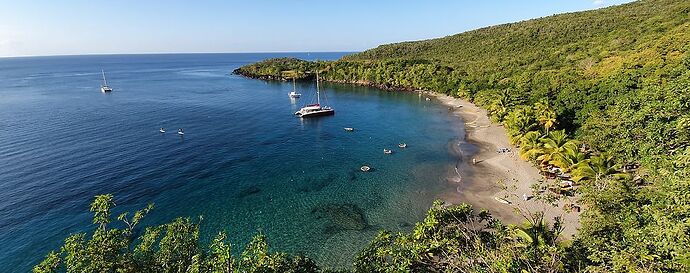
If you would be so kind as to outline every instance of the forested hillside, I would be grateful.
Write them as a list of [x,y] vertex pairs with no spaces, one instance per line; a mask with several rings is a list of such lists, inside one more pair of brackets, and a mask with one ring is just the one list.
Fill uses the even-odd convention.
[[[429,62],[446,67],[448,71],[438,68],[427,67],[423,73],[438,75],[450,86],[443,86],[441,91],[458,94],[473,99],[495,96],[495,89],[510,89],[516,99],[535,102],[545,97],[550,98],[562,120],[575,125],[572,129],[579,128],[591,111],[601,109],[615,101],[617,97],[677,78],[686,71],[690,60],[687,53],[690,30],[688,16],[690,5],[689,1],[667,0],[633,2],[626,5],[593,11],[560,15],[517,23],[490,27],[439,39],[386,45],[344,58],[343,61],[362,62],[366,68],[371,62],[388,62],[404,60]],[[412,84],[421,88],[436,87],[433,83],[407,82],[411,77],[387,79],[388,84],[406,86]],[[361,73],[336,68],[334,78],[367,77],[366,69]]]

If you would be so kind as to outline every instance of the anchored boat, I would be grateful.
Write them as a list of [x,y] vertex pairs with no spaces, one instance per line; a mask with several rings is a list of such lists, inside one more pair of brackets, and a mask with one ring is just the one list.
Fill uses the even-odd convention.
[[291,98],[300,98],[301,96],[301,94],[296,91],[295,77],[293,77],[293,91],[292,91],[287,95]]
[[320,116],[334,115],[335,112],[334,109],[328,106],[321,105],[320,96],[319,85],[319,81],[318,70],[316,73],[316,81],[317,89],[316,87],[317,98],[317,102],[314,104],[310,104],[305,106],[295,113],[296,116],[303,118],[315,117]]
[[108,86],[104,72],[104,70],[102,70],[103,84],[101,87],[101,92],[105,93],[112,92],[113,90],[112,88]]

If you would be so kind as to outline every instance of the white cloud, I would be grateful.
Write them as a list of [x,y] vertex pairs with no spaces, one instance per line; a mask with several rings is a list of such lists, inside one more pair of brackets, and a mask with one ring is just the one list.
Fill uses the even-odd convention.
[[605,1],[603,0],[594,0],[593,3],[596,6],[600,6],[604,5]]

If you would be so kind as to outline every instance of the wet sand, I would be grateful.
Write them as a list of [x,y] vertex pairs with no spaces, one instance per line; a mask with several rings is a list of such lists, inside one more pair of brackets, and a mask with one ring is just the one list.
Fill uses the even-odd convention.
[[[468,203],[479,209],[486,209],[505,223],[518,224],[527,221],[522,215],[526,211],[531,212],[544,211],[546,221],[553,222],[554,217],[561,217],[564,223],[564,237],[571,237],[579,227],[579,213],[566,212],[563,208],[566,203],[573,201],[560,200],[556,207],[534,199],[525,201],[522,194],[532,195],[531,185],[537,183],[543,179],[537,168],[530,163],[519,158],[516,148],[510,144],[505,130],[501,125],[492,123],[488,117],[486,110],[482,109],[467,101],[449,96],[429,93],[423,96],[434,97],[440,102],[448,106],[451,112],[459,117],[459,121],[463,122],[466,134],[464,139],[475,147],[467,149],[460,146],[454,147],[461,158],[456,167],[449,171],[448,182],[457,185],[457,192],[449,193],[441,197],[446,201],[453,203]],[[505,147],[511,150],[506,153],[498,153],[497,149]],[[502,202],[496,199],[502,199],[511,203]],[[474,158],[477,164],[471,163]]]

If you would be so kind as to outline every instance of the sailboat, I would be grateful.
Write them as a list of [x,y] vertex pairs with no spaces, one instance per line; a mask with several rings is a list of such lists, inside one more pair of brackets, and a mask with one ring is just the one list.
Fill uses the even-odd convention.
[[319,116],[334,115],[335,112],[333,108],[326,106],[321,105],[320,99],[319,80],[318,70],[316,73],[316,83],[317,103],[313,104],[307,105],[294,113],[299,117],[303,118],[314,117]]
[[113,90],[112,88],[107,85],[107,83],[105,75],[103,69],[102,71],[103,81],[103,85],[101,87],[101,92],[105,93],[110,92]]
[[301,97],[301,94],[296,91],[295,77],[293,77],[293,91],[292,91],[287,95],[291,98],[297,98]]

